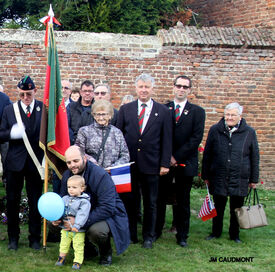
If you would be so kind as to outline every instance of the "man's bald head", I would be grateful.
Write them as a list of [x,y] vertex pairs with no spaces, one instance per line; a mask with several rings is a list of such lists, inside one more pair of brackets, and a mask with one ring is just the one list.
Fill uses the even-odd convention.
[[77,146],[73,145],[74,146],[70,146],[65,152],[65,158],[68,169],[74,174],[79,174],[83,172],[86,165],[86,159],[85,155],[81,149]]

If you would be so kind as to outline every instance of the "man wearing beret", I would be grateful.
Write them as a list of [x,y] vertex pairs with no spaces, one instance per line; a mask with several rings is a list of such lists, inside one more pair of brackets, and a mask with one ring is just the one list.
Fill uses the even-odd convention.
[[40,164],[41,164],[44,155],[42,150],[39,146],[39,139],[42,108],[42,102],[35,100],[36,89],[32,79],[28,76],[24,76],[17,86],[17,90],[19,97],[17,104],[18,108],[18,116],[16,119],[15,109],[17,108],[12,104],[4,108],[0,130],[0,141],[9,141],[9,147],[6,160],[7,192],[7,203],[8,233],[9,241],[8,250],[17,250],[20,232],[19,223],[19,210],[22,190],[24,185],[24,179],[26,182],[26,190],[28,199],[29,211],[29,246],[36,250],[40,250],[41,228],[41,219],[37,205],[38,200],[42,193],[43,182],[34,162],[27,149],[23,140],[24,132],[26,134],[33,152]]

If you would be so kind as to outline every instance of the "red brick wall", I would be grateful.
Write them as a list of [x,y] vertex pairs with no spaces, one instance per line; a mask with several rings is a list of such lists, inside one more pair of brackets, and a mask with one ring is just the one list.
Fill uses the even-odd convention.
[[202,24],[205,26],[216,26],[239,27],[251,28],[254,27],[275,27],[275,0],[194,0],[191,5],[190,5],[195,12],[200,14],[198,15],[202,20]]
[[[154,99],[162,103],[172,98],[172,83],[175,77],[184,73],[193,79],[193,94],[190,98],[193,102],[205,108],[207,115],[204,139],[205,140],[210,126],[217,122],[223,116],[223,110],[226,104],[236,101],[244,106],[244,116],[248,123],[256,129],[258,137],[261,155],[261,163],[260,180],[264,181],[265,187],[274,186],[275,172],[275,158],[274,154],[275,146],[275,79],[274,52],[275,44],[270,37],[275,34],[269,30],[260,31],[255,29],[257,36],[254,40],[249,38],[252,34],[248,31],[237,32],[233,29],[215,28],[207,28],[200,30],[190,27],[159,31],[158,36],[119,36],[112,34],[113,39],[119,39],[110,43],[110,47],[105,43],[104,47],[99,46],[97,50],[85,37],[83,44],[72,46],[72,37],[66,35],[78,35],[73,32],[62,33],[63,37],[57,40],[61,73],[62,78],[69,78],[77,87],[84,79],[90,79],[96,83],[103,82],[108,82],[112,90],[112,98],[114,105],[118,107],[122,98],[126,93],[135,95],[134,80],[142,72],[150,73],[156,80]],[[17,99],[16,94],[16,86],[22,75],[30,74],[38,88],[38,97],[42,100],[46,66],[46,53],[43,47],[43,32],[9,32],[0,30],[0,84],[3,84],[7,93],[13,100]],[[17,35],[26,37],[28,33],[33,37],[38,37],[41,42],[20,41],[12,36]],[[110,35],[102,33],[103,34],[92,34],[94,44],[99,42],[93,35]],[[67,48],[70,44],[72,49]]]

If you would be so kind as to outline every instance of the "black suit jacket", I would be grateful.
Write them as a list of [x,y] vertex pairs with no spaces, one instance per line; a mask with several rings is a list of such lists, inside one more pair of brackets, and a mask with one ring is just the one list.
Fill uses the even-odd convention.
[[204,109],[194,104],[192,104],[187,101],[187,102],[178,122],[176,124],[174,110],[174,102],[170,102],[166,105],[169,109],[171,113],[173,121],[173,149],[172,153],[177,162],[187,165],[183,168],[183,174],[186,176],[196,176],[198,171],[198,147],[202,140],[204,131],[205,117],[205,113]]
[[[28,165],[30,171],[36,170],[36,168],[30,157],[22,139],[18,139],[14,140],[10,139],[10,133],[12,126],[16,123],[16,119],[12,103],[4,109],[0,130],[0,139],[5,141],[9,141],[9,147],[5,163],[7,170],[14,171],[21,171],[25,164],[28,158]],[[34,152],[38,159],[41,164],[43,158],[44,152],[39,146],[40,125],[41,121],[42,109],[42,102],[35,100],[34,108],[31,116],[29,121],[26,116],[26,115],[22,109],[20,101],[19,104],[19,110],[21,115],[22,121],[25,126],[27,135]]]
[[150,115],[147,123],[142,134],[139,133],[138,114],[138,101],[136,100],[121,107],[118,114],[117,126],[123,133],[130,152],[130,160],[135,162],[140,172],[147,174],[159,174],[160,168],[161,166],[169,168],[172,148],[172,123],[171,116],[168,109],[164,106],[154,101]]

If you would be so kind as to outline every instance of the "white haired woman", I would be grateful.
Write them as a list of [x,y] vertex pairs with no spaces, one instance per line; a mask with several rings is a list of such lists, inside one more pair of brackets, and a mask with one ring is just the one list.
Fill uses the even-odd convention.
[[110,101],[104,100],[99,100],[94,102],[91,113],[95,121],[91,125],[82,127],[79,129],[75,143],[75,145],[79,146],[83,151],[86,155],[87,159],[100,166],[105,168],[122,164],[129,162],[129,153],[128,148],[123,135],[121,131],[114,126],[109,123],[112,118],[114,113],[113,107]]
[[248,192],[248,187],[255,188],[259,177],[259,151],[256,133],[254,129],[247,125],[246,121],[242,116],[243,107],[235,102],[227,105],[224,111],[224,117],[216,124],[210,128],[204,152],[202,170],[202,177],[209,186],[210,193],[213,195],[217,216],[213,218],[212,225],[212,233],[205,240],[209,240],[220,237],[222,233],[224,212],[228,197],[230,198],[230,219],[229,238],[237,243],[241,242],[239,235],[239,225],[235,213],[235,209],[241,207]]

